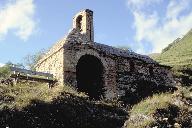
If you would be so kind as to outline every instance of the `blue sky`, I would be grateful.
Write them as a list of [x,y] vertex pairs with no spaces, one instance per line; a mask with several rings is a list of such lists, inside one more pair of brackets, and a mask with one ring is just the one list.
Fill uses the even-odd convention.
[[42,49],[48,49],[57,41],[65,36],[68,31],[72,26],[72,17],[79,11],[86,8],[93,10],[94,12],[95,42],[98,42],[113,46],[128,46],[136,52],[143,54],[147,54],[157,52],[159,52],[176,38],[181,37],[192,28],[192,5],[192,0],[94,0],[96,1],[86,0],[81,1],[73,0],[24,0],[0,0],[0,65],[9,61],[16,63],[22,63],[26,55],[35,53]]

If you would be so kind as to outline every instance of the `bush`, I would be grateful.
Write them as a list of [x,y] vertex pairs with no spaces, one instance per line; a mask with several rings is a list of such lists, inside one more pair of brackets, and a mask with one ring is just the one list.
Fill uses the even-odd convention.
[[8,65],[4,65],[6,66],[0,67],[0,78],[2,79],[3,78],[4,79],[9,77],[11,71],[9,66]]

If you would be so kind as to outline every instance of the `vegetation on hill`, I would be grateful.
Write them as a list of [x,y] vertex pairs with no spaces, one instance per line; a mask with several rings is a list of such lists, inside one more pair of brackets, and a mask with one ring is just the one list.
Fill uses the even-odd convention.
[[33,83],[25,82],[23,80],[23,83],[19,83],[15,86],[7,85],[0,84],[0,127],[5,128],[5,127],[16,128],[35,128],[39,127],[44,128],[90,128],[120,128],[124,123],[127,118],[127,112],[116,105],[111,104],[103,101],[94,101],[90,100],[86,95],[82,93],[78,93],[76,90],[71,87],[67,86],[56,86],[52,88],[48,88],[46,84],[38,83],[37,82]]
[[178,38],[169,45],[164,49],[163,49],[161,54],[153,54],[149,56],[161,64],[171,66],[173,67],[172,70],[175,78],[177,82],[179,82],[183,85],[188,86],[192,84],[192,29],[182,38]]
[[152,53],[148,55],[150,57],[154,59],[155,61],[157,57],[158,58],[160,55],[160,53]]
[[[50,102],[54,97],[58,96],[59,92],[62,92],[64,88],[57,86],[51,89],[48,88],[48,85],[42,83],[34,82],[30,82],[22,81],[22,83],[19,83],[16,85],[15,86],[9,85],[0,84],[0,92],[1,100],[0,109],[3,109],[4,107],[12,109],[15,108],[21,109],[24,107],[25,107],[30,104],[31,100],[37,99],[40,100],[47,102]],[[71,91],[70,88],[65,87],[65,90],[70,91]]]
[[171,66],[178,67],[192,68],[192,30],[190,30],[184,37],[180,39],[180,38],[177,39],[162,51],[162,53],[158,56],[154,58],[154,59],[162,64]]
[[192,86],[191,88],[192,82],[192,29],[182,38],[178,38],[172,43],[164,49],[163,49],[161,54],[153,54],[149,56],[161,64],[165,65],[172,66],[172,70],[176,83],[178,89],[179,90],[172,94],[159,94],[142,101],[138,104],[134,106],[130,113],[130,117],[126,124],[128,127],[135,126],[143,128],[146,127],[167,127],[184,128],[188,128],[192,127]]
[[18,64],[14,64],[10,62],[7,62],[4,66],[0,67],[0,79],[5,79],[9,77],[10,75],[10,71],[11,73],[10,67],[14,67],[13,66],[15,67],[22,68],[24,67],[23,64],[19,64],[18,62]]
[[0,67],[0,78],[7,78],[8,77],[10,73],[10,69],[9,66],[5,65],[6,66]]
[[138,128],[155,127],[159,128],[166,127],[181,128],[179,127],[186,128],[192,127],[192,95],[191,88],[187,88],[183,89],[182,88],[180,89],[174,93],[168,93],[156,94],[151,97],[148,97],[148,98],[133,106],[133,107],[129,112],[130,116],[128,120],[124,125],[128,128]]

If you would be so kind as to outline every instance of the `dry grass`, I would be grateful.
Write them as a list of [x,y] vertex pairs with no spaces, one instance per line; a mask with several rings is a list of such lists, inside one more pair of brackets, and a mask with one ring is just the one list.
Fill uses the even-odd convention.
[[[182,124],[186,124],[185,120],[183,119],[187,117],[188,121],[190,119],[189,115],[190,115],[192,108],[191,106],[185,104],[185,102],[181,100],[183,100],[186,98],[191,97],[192,93],[190,92],[190,88],[186,88],[180,87],[176,92],[172,94],[170,93],[165,93],[153,95],[153,96],[148,98],[133,106],[131,110],[129,111],[130,115],[129,120],[126,122],[127,128],[132,128],[136,127],[139,128],[143,128],[151,126],[159,122],[159,119],[156,117],[158,113],[158,110],[162,110],[167,111],[169,112],[169,108],[175,106],[177,109],[178,107],[178,117],[174,117],[175,119],[176,120]],[[171,114],[170,112],[168,115]]]
[[150,97],[134,106],[133,107],[131,111],[129,111],[133,114],[137,114],[150,115],[154,113],[156,109],[163,108],[167,107],[171,101],[172,99],[172,94],[168,94],[169,93],[165,94],[158,94],[154,95],[151,97]]
[[133,106],[129,113],[130,113],[130,117],[127,123],[127,128],[135,128],[133,127],[141,128],[145,128],[145,127],[150,125],[151,124],[155,121],[152,116],[157,111],[155,110],[160,109],[168,107],[172,99],[172,94],[168,94],[169,93],[165,94],[158,94],[151,96],[153,97],[148,97],[148,98]]
[[[79,93],[70,86],[57,86],[51,89],[50,89],[44,84],[37,83],[33,83],[28,84],[24,83],[25,84],[18,84],[17,86],[13,86],[0,85],[1,92],[0,97],[1,104],[0,105],[0,127],[9,127],[30,128],[34,128],[39,127],[44,128],[53,127],[58,128],[62,127],[71,128],[75,128],[79,127],[84,128],[114,128],[121,127],[124,123],[127,118],[127,111],[122,110],[115,106],[111,106],[100,102],[93,101],[88,99],[86,95],[82,93]],[[1,97],[6,97],[7,95],[7,99],[1,100]]]
[[85,96],[85,94],[81,93],[79,93],[74,89],[72,87],[66,86],[56,86],[52,88],[48,88],[47,84],[34,82],[35,83],[29,83],[25,82],[27,83],[18,83],[18,84],[14,86],[8,85],[4,85],[0,84],[0,109],[4,108],[4,107],[21,109],[25,107],[30,104],[32,100],[40,100],[46,102],[51,102],[52,100],[53,99],[60,95],[61,92],[66,92],[79,96]]

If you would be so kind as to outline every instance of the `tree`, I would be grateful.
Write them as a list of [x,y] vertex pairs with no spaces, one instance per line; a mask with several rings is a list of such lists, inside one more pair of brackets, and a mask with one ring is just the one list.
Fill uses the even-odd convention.
[[133,50],[128,46],[116,46],[116,48],[127,51],[133,52]]
[[15,64],[9,61],[5,64],[5,66],[10,67],[25,68],[25,66],[21,63],[17,63]]
[[23,64],[20,63],[14,64],[11,62],[7,62],[4,66],[0,67],[0,78],[3,78],[4,79],[9,77],[11,72],[10,66],[11,67],[13,67],[24,68]]
[[46,51],[46,50],[43,49],[38,52],[32,55],[28,54],[30,55],[28,55],[24,58],[25,64],[27,67],[28,68],[31,70],[34,70],[35,72],[35,66],[39,60],[43,57]]
[[10,67],[7,65],[2,66],[4,67],[0,67],[0,78],[8,78],[10,74],[11,70],[10,72]]

